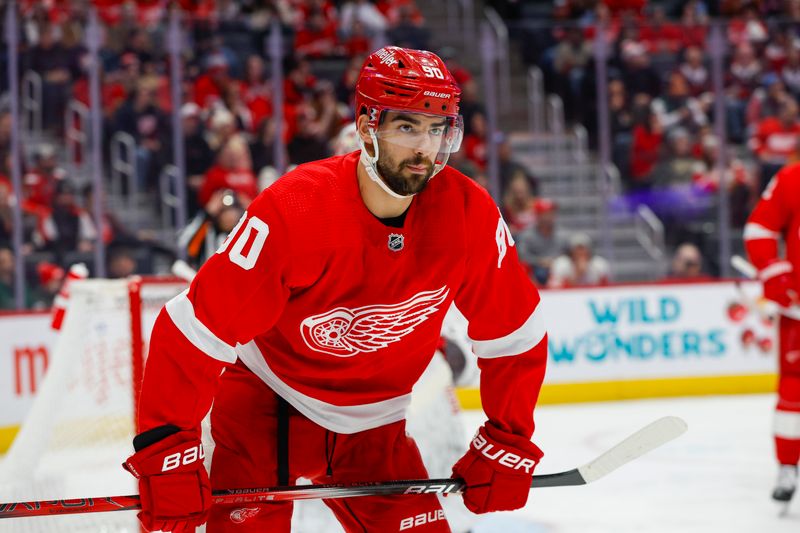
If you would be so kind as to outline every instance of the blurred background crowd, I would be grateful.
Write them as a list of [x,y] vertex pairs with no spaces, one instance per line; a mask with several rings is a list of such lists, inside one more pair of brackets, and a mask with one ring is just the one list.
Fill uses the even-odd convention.
[[[0,3],[4,15],[10,4],[16,27],[17,84],[12,89],[10,32],[0,47],[0,309],[15,309],[14,279],[20,264],[25,285],[23,308],[49,307],[70,265],[82,262],[108,277],[166,273],[176,257],[198,266],[218,245],[259,191],[272,183],[289,167],[357,148],[346,126],[353,121],[353,89],[365,54],[385,44],[432,50],[444,58],[461,87],[466,139],[449,163],[489,189],[502,209],[531,278],[545,288],[663,279],[706,279],[730,274],[725,257],[740,248],[741,228],[761,190],[779,167],[800,159],[800,0],[666,0],[448,1],[434,3],[411,0],[201,0],[173,2],[162,0],[25,1]],[[100,109],[103,196],[96,205],[97,182],[92,180],[91,117]],[[12,149],[12,90],[18,95],[21,144],[17,154]],[[96,55],[89,45],[91,13],[98,15],[99,45]],[[479,29],[492,33],[497,55],[481,59],[486,44]],[[100,78],[99,102],[92,102],[91,66]],[[15,246],[13,212],[21,210],[21,239]],[[13,162],[18,161],[22,191],[13,190]],[[180,14],[178,30],[170,26],[172,8]],[[174,147],[177,120],[183,149]],[[96,264],[98,244],[104,248],[102,267]],[[179,54],[168,53],[174,38],[179,39]],[[274,33],[282,47],[270,48]]]

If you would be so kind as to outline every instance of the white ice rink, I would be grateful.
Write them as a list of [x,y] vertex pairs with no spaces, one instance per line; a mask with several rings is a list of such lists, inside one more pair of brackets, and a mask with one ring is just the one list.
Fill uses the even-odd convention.
[[[536,473],[550,473],[569,469],[592,459],[635,430],[664,415],[676,415],[687,421],[689,429],[683,436],[638,459],[590,485],[533,490],[526,509],[513,513],[514,523],[497,518],[480,523],[476,531],[572,533],[800,533],[800,497],[794,501],[787,517],[780,518],[770,495],[776,472],[770,428],[774,395],[747,395],[634,401],[540,407],[537,411],[536,442],[546,453]],[[471,427],[479,426],[482,417],[470,412],[465,418]]]
[[[688,422],[689,430],[684,435],[587,486],[533,489],[527,508],[516,512],[481,518],[474,529],[475,533],[779,533],[800,533],[800,498],[796,498],[787,517],[779,518],[777,507],[769,497],[776,474],[770,429],[774,395],[749,395],[543,406],[537,410],[536,442],[546,453],[536,473],[543,474],[567,470],[584,464],[648,423],[665,415],[680,416]],[[470,412],[463,415],[470,436],[482,421],[482,413]],[[332,533],[338,528],[325,527],[299,533]],[[306,512],[323,504],[302,502]],[[0,522],[0,533],[8,525]]]

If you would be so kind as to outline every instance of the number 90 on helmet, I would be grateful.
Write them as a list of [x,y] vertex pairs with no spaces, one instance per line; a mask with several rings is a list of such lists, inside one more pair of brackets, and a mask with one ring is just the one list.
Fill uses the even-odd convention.
[[[357,81],[355,98],[356,118],[366,114],[368,118],[368,128],[373,141],[374,155],[370,156],[362,145],[362,157],[369,171],[374,171],[379,155],[377,139],[409,147],[418,147],[420,143],[437,143],[438,151],[434,159],[434,175],[445,166],[450,153],[459,149],[463,135],[463,121],[459,113],[460,89],[444,63],[436,54],[428,51],[406,49],[388,45],[372,53],[366,58]],[[388,111],[411,115],[418,114],[441,118],[430,131],[415,131],[411,128],[404,134],[382,132],[380,126]]]

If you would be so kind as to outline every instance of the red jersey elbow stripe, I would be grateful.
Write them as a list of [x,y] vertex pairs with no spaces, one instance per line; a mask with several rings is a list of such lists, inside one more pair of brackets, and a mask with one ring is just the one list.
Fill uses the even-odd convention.
[[759,224],[753,223],[746,223],[743,234],[743,240],[772,239],[777,239],[781,235],[777,232],[769,229]]
[[239,346],[237,350],[241,361],[268,386],[310,420],[331,431],[344,434],[350,434],[374,428],[402,420],[411,401],[411,394],[406,394],[377,402],[343,406],[332,404],[299,392],[286,383],[268,366],[262,353],[254,341]]
[[800,439],[800,413],[780,410],[776,410],[774,415],[773,426],[773,432],[775,436],[787,439]]
[[515,331],[501,338],[480,341],[471,339],[473,346],[473,353],[480,358],[493,358],[519,355],[527,352],[539,344],[546,334],[546,330],[543,319],[538,312],[538,305],[523,325]]
[[230,364],[236,361],[237,357],[234,347],[221,340],[205,325],[196,317],[192,303],[188,298],[188,288],[170,300],[166,305],[166,310],[178,330],[198,349],[214,359]]

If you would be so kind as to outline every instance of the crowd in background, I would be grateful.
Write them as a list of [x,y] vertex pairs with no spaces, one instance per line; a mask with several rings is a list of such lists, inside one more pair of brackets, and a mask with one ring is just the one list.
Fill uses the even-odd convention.
[[[610,0],[600,1],[518,2],[488,1],[504,16],[527,62],[542,67],[548,91],[561,95],[569,122],[585,124],[592,137],[597,128],[592,42],[600,28],[612,52],[608,85],[614,158],[630,198],[651,204],[661,217],[694,217],[694,213],[671,213],[667,206],[694,206],[713,195],[721,179],[714,162],[721,143],[713,131],[713,103],[706,37],[709,16],[728,16],[727,40],[730,51],[726,66],[727,169],[735,224],[741,225],[766,178],[781,165],[798,158],[800,74],[800,0],[745,2]],[[333,155],[338,133],[354,119],[353,90],[365,54],[383,43],[432,50],[440,54],[461,86],[465,133],[462,149],[451,157],[450,164],[486,186],[487,122],[476,81],[451,48],[439,48],[415,0],[221,0],[195,3],[195,11],[185,21],[181,118],[184,135],[189,224],[177,241],[197,267],[236,222],[258,192],[278,178],[275,166],[276,146],[290,166]],[[108,246],[108,276],[117,277],[158,271],[152,257],[175,255],[174,242],[164,244],[152,230],[128,226],[109,208],[98,226],[88,212],[93,190],[64,169],[64,112],[69,101],[90,102],[85,40],[87,4],[21,2],[20,71],[34,70],[43,80],[44,140],[25,151],[21,199],[29,306],[48,306],[66,268],[79,261],[89,262],[97,238]],[[173,161],[169,59],[166,43],[166,2],[97,2],[103,27],[101,95],[105,141],[118,131],[130,134],[136,142],[136,187],[158,200],[160,172]],[[610,264],[593,253],[591,240],[583,233],[566,234],[558,228],[558,205],[539,194],[535,170],[515,162],[507,139],[500,143],[501,208],[517,241],[519,253],[537,284],[553,287],[611,282]],[[13,307],[13,255],[11,248],[10,116],[6,99],[0,102],[0,308]],[[280,67],[284,73],[282,138],[277,138],[266,39],[273,21],[279,21],[289,50]],[[670,276],[701,278],[703,257],[695,245],[677,243]],[[0,52],[0,93],[8,90],[4,48]],[[779,26],[768,22],[780,14]]]

